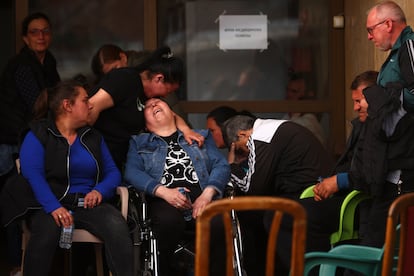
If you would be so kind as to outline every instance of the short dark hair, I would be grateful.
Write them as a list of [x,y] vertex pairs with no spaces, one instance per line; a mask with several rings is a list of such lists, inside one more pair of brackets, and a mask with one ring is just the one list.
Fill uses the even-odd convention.
[[294,81],[303,80],[305,85],[305,94],[301,99],[301,100],[314,99],[315,95],[309,95],[316,92],[316,82],[314,77],[308,72],[297,72],[292,70],[288,72],[289,82]]
[[256,119],[257,118],[245,115],[236,115],[225,121],[223,125],[222,130],[223,139],[227,147],[230,147],[231,143],[232,143],[238,140],[238,132],[241,130],[248,130],[253,128],[254,123]]
[[227,106],[220,106],[210,111],[207,116],[207,119],[210,118],[214,119],[216,123],[219,127],[222,127],[223,123],[230,118],[238,114],[238,113],[234,108]]
[[49,25],[50,29],[51,27],[51,23],[48,16],[45,14],[41,12],[36,12],[31,14],[30,14],[24,18],[23,22],[22,23],[22,36],[26,36],[28,33],[28,27],[30,23],[34,20],[38,19],[42,19],[46,20]]
[[352,82],[350,88],[351,90],[355,90],[361,85],[365,84],[367,87],[375,85],[378,77],[378,71],[370,70],[368,70],[356,76]]

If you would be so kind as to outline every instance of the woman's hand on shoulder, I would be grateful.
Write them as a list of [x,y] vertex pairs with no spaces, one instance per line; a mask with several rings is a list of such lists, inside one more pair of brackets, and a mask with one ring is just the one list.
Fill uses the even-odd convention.
[[205,137],[191,129],[188,125],[184,120],[184,119],[174,113],[174,115],[176,123],[177,128],[182,132],[187,143],[191,145],[193,142],[193,140],[196,141],[200,148],[201,147],[202,147],[204,143]]
[[191,129],[189,129],[184,132],[183,131],[184,139],[190,144],[192,144],[194,140],[195,141],[196,141],[199,147],[202,147],[204,143],[205,139],[206,138],[202,135],[198,133]]

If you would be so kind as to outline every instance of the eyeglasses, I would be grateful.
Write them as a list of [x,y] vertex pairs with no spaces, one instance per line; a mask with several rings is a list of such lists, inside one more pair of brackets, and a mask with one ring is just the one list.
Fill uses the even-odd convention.
[[373,32],[376,27],[386,22],[388,19],[386,19],[376,24],[366,28],[368,33],[371,35],[373,35]]
[[46,35],[50,35],[51,31],[49,28],[45,28],[43,29],[32,29],[28,31],[29,34],[33,36],[39,36],[41,34]]

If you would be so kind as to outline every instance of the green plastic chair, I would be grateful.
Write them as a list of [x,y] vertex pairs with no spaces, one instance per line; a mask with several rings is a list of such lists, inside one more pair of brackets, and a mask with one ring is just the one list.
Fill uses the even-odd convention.
[[414,249],[413,237],[414,217],[414,193],[410,192],[402,195],[395,199],[389,208],[387,218],[385,240],[383,248],[378,248],[366,246],[350,245],[339,245],[333,248],[328,252],[310,252],[305,254],[305,262],[304,275],[306,276],[315,267],[320,266],[319,275],[324,276],[335,275],[337,267],[354,270],[368,276],[378,276],[376,275],[389,276],[394,275],[399,276],[414,275],[413,255]]
[[320,265],[319,271],[319,275],[324,276],[335,275],[336,271],[338,267],[347,268],[357,271],[365,275],[370,276],[380,275],[381,271],[382,261],[384,253],[384,249],[365,246],[351,245],[340,245],[333,248],[328,252],[310,252],[305,254],[305,262],[304,275],[308,275],[313,268]]
[[[332,246],[340,242],[348,240],[357,239],[358,237],[358,230],[356,230],[354,224],[355,212],[357,207],[360,202],[369,198],[369,196],[360,191],[353,190],[346,196],[341,206],[339,226],[337,231],[331,234],[330,238],[330,242]],[[300,199],[308,198],[314,196],[313,189],[315,185],[313,185],[306,188],[301,194]]]

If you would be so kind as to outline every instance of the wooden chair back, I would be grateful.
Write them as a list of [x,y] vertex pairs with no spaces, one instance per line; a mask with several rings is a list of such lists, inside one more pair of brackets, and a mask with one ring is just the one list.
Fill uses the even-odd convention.
[[[398,255],[396,271],[397,275],[414,275],[414,264],[413,266],[414,248],[413,238],[414,232],[414,193],[408,193],[398,197],[391,205],[388,212],[386,233],[384,249],[384,254],[382,266],[382,275],[384,276],[393,275],[393,269],[395,265],[395,248],[398,248]],[[398,224],[400,224],[399,237],[397,237],[396,229]]]
[[209,275],[210,229],[210,220],[217,215],[222,215],[224,223],[226,239],[226,276],[234,275],[232,262],[234,253],[233,246],[231,219],[230,214],[231,210],[241,211],[260,210],[271,210],[275,212],[269,233],[266,258],[266,276],[274,275],[277,239],[282,218],[285,214],[292,216],[293,221],[292,236],[291,276],[303,276],[307,223],[306,218],[306,212],[302,205],[293,200],[277,197],[251,196],[244,196],[231,199],[229,198],[218,200],[208,205],[203,212],[197,219],[196,224],[196,241],[195,276],[205,276]]

